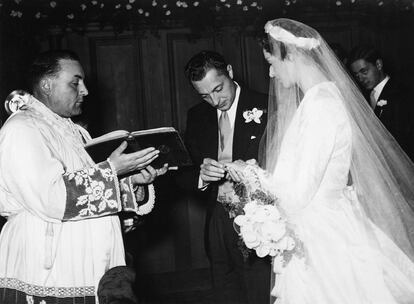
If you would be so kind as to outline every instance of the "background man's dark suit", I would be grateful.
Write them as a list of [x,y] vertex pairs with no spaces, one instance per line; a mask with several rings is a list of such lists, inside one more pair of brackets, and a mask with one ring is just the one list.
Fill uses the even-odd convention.
[[386,100],[387,104],[381,107],[377,105],[374,111],[377,116],[388,130],[395,138],[404,150],[414,162],[414,147],[413,143],[414,139],[414,97],[412,91],[397,82],[392,78],[390,78],[385,85],[379,96],[378,101],[382,100]]
[[[270,285],[270,259],[259,259],[253,251],[245,263],[238,245],[239,239],[233,227],[233,221],[220,203],[216,201],[218,188],[217,183],[211,183],[205,191],[206,200],[209,205],[206,220],[206,247],[213,269],[213,279],[216,290],[220,296],[219,300],[226,303],[245,303],[247,298],[249,303],[269,303]],[[187,118],[187,125],[185,139],[186,145],[193,159],[195,166],[184,175],[191,188],[198,189],[199,167],[204,158],[218,159],[218,125],[217,110],[204,101],[189,110]],[[243,112],[255,108],[267,110],[268,95],[255,92],[242,87],[235,117],[233,141],[233,160],[242,159],[242,160],[257,159],[260,140],[266,125],[266,112],[261,118],[260,125],[253,121],[246,123],[243,117]]]

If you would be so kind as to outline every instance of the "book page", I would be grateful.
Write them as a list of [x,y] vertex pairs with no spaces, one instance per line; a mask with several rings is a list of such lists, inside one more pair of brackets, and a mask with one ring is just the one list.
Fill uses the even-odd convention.
[[105,134],[98,137],[96,137],[87,142],[85,146],[86,147],[97,144],[103,142],[119,138],[127,137],[130,133],[128,131],[124,130],[116,130]]
[[133,136],[136,136],[150,134],[162,133],[169,132],[173,132],[176,130],[172,127],[159,127],[161,128],[156,128],[144,130],[140,130],[131,132],[132,137]]

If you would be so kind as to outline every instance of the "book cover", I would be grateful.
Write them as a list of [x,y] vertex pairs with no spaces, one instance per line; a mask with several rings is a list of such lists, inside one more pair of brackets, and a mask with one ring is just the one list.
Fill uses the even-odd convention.
[[160,151],[159,156],[150,165],[156,169],[162,167],[165,163],[169,163],[169,167],[178,167],[187,166],[192,164],[189,154],[177,130],[171,127],[164,127],[159,128],[129,132],[125,130],[117,130],[100,136],[89,141],[85,146],[85,148],[95,162],[98,163],[107,159],[114,150],[120,146],[122,142],[126,140],[128,142],[128,146],[124,152],[125,153],[130,153],[150,147],[153,147]]

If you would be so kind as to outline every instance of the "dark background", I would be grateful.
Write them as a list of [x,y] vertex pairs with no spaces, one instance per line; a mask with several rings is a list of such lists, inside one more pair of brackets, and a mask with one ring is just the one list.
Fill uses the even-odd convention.
[[[184,77],[183,68],[189,57],[203,49],[212,49],[221,52],[233,66],[236,80],[253,89],[266,93],[268,89],[268,68],[257,40],[263,35],[263,26],[267,20],[284,17],[301,21],[317,29],[345,60],[347,52],[360,43],[373,45],[383,52],[389,73],[408,85],[413,84],[414,56],[414,1],[338,0],[298,0],[294,1],[266,0],[261,1],[235,0],[203,0],[196,7],[193,0],[185,1],[187,7],[177,7],[177,1],[156,1],[155,7],[152,1],[104,1],[56,0],[56,7],[51,7],[51,1],[37,0],[2,0],[0,9],[0,97],[4,99],[13,90],[26,88],[25,80],[27,65],[39,51],[66,47],[79,53],[84,67],[89,94],[83,115],[76,119],[87,126],[93,137],[117,129],[134,130],[167,126],[172,126],[184,133],[187,110],[199,101]],[[208,302],[210,287],[208,263],[203,244],[205,208],[200,199],[178,191],[168,174],[156,182],[157,202],[153,212],[142,219],[138,229],[125,237],[126,247],[133,257],[138,277],[137,288],[141,299],[153,303],[197,303]],[[5,122],[6,114],[1,108],[0,119]]]

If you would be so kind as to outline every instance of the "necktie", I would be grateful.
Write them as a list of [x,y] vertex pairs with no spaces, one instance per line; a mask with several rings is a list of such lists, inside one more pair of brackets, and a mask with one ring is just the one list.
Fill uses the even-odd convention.
[[375,89],[372,89],[371,93],[370,94],[370,104],[372,109],[375,109],[377,101],[375,97]]
[[222,112],[219,119],[219,125],[220,143],[220,147],[223,152],[225,144],[229,138],[229,137],[231,134],[231,127],[230,120],[226,111],[222,111]]

